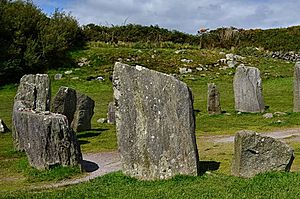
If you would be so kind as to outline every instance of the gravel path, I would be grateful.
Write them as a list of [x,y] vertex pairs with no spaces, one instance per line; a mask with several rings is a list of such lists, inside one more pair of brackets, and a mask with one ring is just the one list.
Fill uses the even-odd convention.
[[[95,178],[111,172],[121,170],[121,164],[118,152],[114,151],[115,152],[105,152],[95,153],[83,154],[83,161],[84,159],[83,166],[84,169],[87,173],[87,175],[83,177],[75,179],[70,179],[55,183],[48,184],[40,187],[35,187],[33,188],[43,189],[54,188],[66,186],[88,181]],[[260,133],[263,135],[269,136],[278,139],[286,139],[296,141],[300,141],[300,127],[295,129],[291,129],[266,133]],[[234,136],[219,135],[221,136],[202,136],[201,139],[209,142],[222,143],[229,143],[234,141]]]

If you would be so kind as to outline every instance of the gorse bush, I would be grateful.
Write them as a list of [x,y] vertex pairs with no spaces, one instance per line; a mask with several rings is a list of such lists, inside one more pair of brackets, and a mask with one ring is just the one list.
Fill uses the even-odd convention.
[[0,86],[6,83],[15,82],[24,74],[31,73],[40,73],[44,72],[49,68],[60,66],[67,61],[67,52],[78,43],[75,42],[80,40],[81,30],[76,20],[72,17],[62,12],[55,11],[53,15],[49,18],[37,7],[31,2],[4,0],[0,0]]

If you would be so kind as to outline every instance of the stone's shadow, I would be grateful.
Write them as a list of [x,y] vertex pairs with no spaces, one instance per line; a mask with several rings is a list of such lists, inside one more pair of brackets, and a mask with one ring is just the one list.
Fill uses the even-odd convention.
[[81,164],[84,171],[87,172],[93,172],[99,169],[99,166],[95,163],[90,161],[84,160],[82,160]]
[[96,129],[90,129],[87,131],[101,131],[99,132],[110,130],[108,129],[98,128]]
[[89,141],[85,140],[78,140],[79,144],[82,145],[90,143]]
[[218,170],[220,166],[220,162],[212,161],[199,161],[200,169],[200,174],[204,174],[207,171],[214,171]]
[[77,134],[77,138],[79,139],[80,138],[84,138],[95,137],[101,134],[102,133],[98,133],[88,132],[87,133],[81,134]]

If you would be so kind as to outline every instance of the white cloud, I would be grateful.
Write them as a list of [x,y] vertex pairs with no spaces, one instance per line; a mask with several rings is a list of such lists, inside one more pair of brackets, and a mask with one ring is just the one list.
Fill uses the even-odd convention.
[[[219,0],[132,0],[66,0],[64,1],[58,1],[66,11],[71,11],[72,15],[76,17],[81,24],[85,24],[92,23],[104,25],[121,25],[125,22],[146,25],[158,25],[170,29],[174,29],[190,33],[196,33],[200,27],[206,27],[212,29],[219,27],[225,27],[232,26],[240,28],[260,28],[283,27],[300,24],[300,19],[298,16],[298,9],[300,6],[300,1],[296,0],[288,0],[284,1],[274,0]],[[37,0],[37,5],[40,2],[54,2],[49,0]]]

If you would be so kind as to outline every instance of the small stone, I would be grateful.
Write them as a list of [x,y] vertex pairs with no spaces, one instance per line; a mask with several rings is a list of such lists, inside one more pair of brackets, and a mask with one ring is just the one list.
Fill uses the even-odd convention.
[[73,71],[71,70],[63,72],[68,75],[69,74],[73,73]]
[[273,118],[273,114],[271,113],[266,113],[262,116],[267,119]]
[[191,73],[192,71],[192,69],[183,68],[179,68],[179,73],[182,74]]
[[2,119],[0,119],[0,133],[6,133],[10,131]]
[[181,59],[181,62],[188,63],[194,62],[192,61],[194,60],[187,59],[183,58],[185,59]]
[[284,116],[288,114],[284,112],[283,112],[275,112],[274,115],[277,116]]
[[231,116],[231,113],[225,113],[226,116]]
[[74,80],[78,80],[80,78],[78,77],[73,77],[70,79]]
[[54,79],[57,80],[61,80],[62,78],[62,74],[55,74]]
[[97,120],[97,123],[106,123],[107,122],[107,118],[101,118]]

